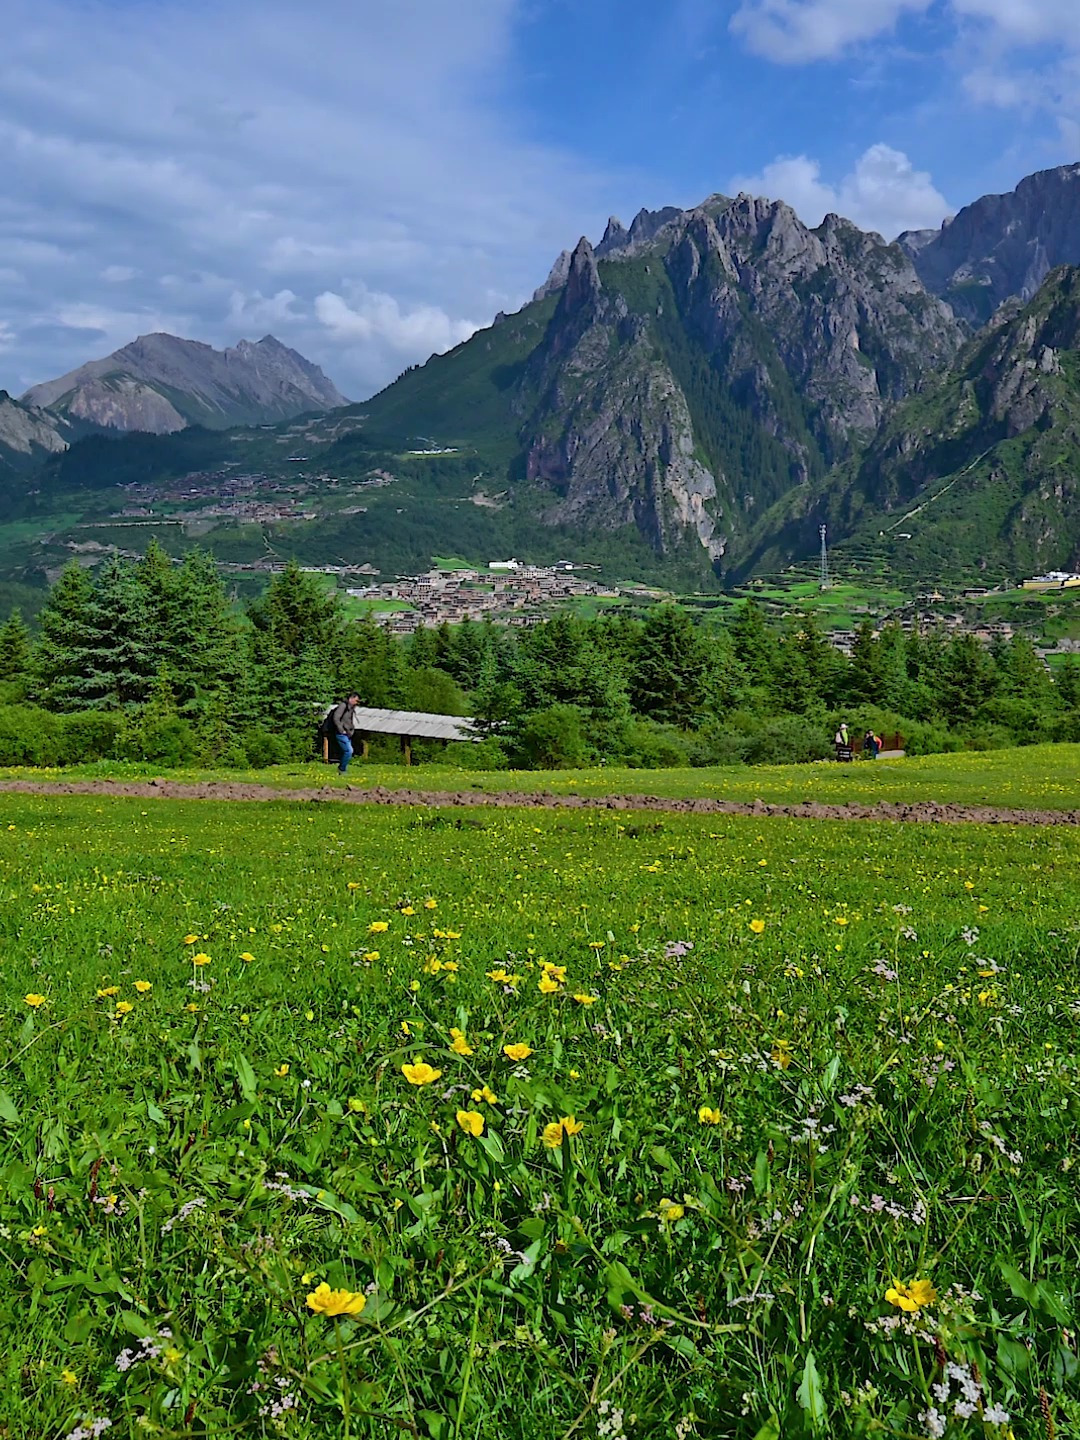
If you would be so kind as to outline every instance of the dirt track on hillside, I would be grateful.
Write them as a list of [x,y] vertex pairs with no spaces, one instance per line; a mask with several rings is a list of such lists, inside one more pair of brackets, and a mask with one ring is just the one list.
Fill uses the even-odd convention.
[[1080,826],[1080,810],[1066,811],[1015,809],[922,801],[907,803],[881,802],[871,805],[806,802],[792,805],[710,799],[676,799],[644,795],[593,796],[471,790],[439,792],[378,787],[354,788],[339,785],[304,789],[279,789],[268,786],[227,782],[190,784],[157,779],[146,782],[99,780],[62,782],[0,781],[0,792],[60,796],[81,795],[154,799],[262,802],[274,801],[439,808],[523,808],[646,812],[906,823],[956,823]]

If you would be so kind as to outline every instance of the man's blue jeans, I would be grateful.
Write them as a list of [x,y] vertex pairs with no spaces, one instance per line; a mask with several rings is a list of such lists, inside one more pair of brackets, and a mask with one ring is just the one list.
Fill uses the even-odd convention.
[[351,737],[343,733],[336,736],[341,755],[339,766],[339,773],[346,775],[349,763],[354,753]]

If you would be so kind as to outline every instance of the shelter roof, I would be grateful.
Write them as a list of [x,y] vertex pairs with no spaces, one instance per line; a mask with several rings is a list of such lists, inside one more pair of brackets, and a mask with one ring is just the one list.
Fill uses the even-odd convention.
[[353,711],[355,728],[360,732],[389,734],[414,738],[452,740],[478,740],[482,737],[477,733],[472,718],[374,708],[358,707]]

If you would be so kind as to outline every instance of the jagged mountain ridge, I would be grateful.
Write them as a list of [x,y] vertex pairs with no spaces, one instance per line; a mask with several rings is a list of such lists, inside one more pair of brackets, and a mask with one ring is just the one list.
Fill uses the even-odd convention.
[[[586,239],[561,261],[530,307],[398,381],[363,407],[383,432],[409,417],[417,433],[481,446],[487,441],[518,457],[519,480],[547,497],[541,511],[547,522],[609,529],[634,524],[661,557],[689,542],[724,570],[749,527],[750,516],[870,438],[888,407],[919,385],[930,367],[948,362],[962,341],[962,331],[949,310],[925,291],[905,253],[834,215],[812,231],[782,202],[714,196],[692,211],[641,212],[628,232],[614,221],[595,252]],[[485,348],[507,343],[498,333],[528,320],[556,300],[539,342],[492,370],[479,421],[461,411],[440,429],[441,391],[477,369]]]
[[206,344],[160,333],[141,337],[105,358],[92,361],[57,379],[32,387],[22,398],[23,404],[114,430],[168,434],[195,423],[214,429],[240,424],[271,423],[309,411],[334,409],[348,403],[319,368],[269,335],[255,343],[244,340],[221,352]]
[[832,534],[870,542],[899,568],[931,575],[960,569],[1013,579],[1042,570],[1080,568],[1080,268],[1055,269],[1027,306],[1012,300],[960,352],[955,364],[889,415],[865,453],[818,484],[786,497],[762,518],[745,562],[747,570],[776,567],[811,552],[819,523],[827,523]]
[[19,472],[32,470],[45,459],[66,449],[74,436],[73,428],[70,422],[49,412],[19,402],[5,391],[0,389],[0,471]]
[[984,196],[944,223],[940,230],[906,232],[898,241],[910,256],[925,286],[947,301],[958,315],[975,326],[985,323],[1003,302],[1013,297],[1031,300],[1051,270],[1063,264],[1080,265],[1080,163],[1033,173],[1007,194]]

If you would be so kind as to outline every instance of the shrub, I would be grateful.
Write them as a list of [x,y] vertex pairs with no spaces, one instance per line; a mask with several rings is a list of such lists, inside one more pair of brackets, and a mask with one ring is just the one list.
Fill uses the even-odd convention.
[[28,706],[0,705],[0,765],[52,766],[61,763],[63,744],[59,717],[47,711]]
[[126,723],[122,714],[105,711],[94,711],[60,716],[62,743],[60,764],[79,764],[111,757],[122,752]]
[[180,767],[196,760],[198,749],[195,733],[188,722],[174,715],[161,717],[148,716],[130,727],[119,744],[125,758],[147,762],[167,767]]
[[504,770],[508,768],[508,759],[502,743],[497,737],[489,737],[480,742],[452,742],[447,745],[444,758],[446,763],[462,770],[479,772]]
[[574,705],[556,704],[544,709],[531,712],[525,716],[517,736],[517,748],[527,768],[548,769],[574,768],[586,764],[589,757],[589,748],[585,740],[583,712]]

